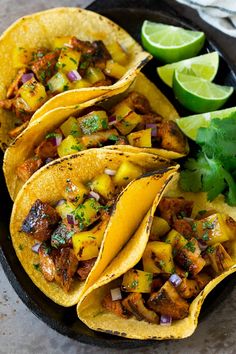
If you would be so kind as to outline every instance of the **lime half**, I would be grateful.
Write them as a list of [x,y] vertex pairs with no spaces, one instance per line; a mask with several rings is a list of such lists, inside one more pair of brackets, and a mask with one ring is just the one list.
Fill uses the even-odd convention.
[[173,89],[176,97],[183,106],[191,111],[197,113],[201,113],[213,111],[218,109],[223,106],[234,90],[233,87],[217,85],[201,78],[181,73],[175,71],[173,82]]
[[202,127],[206,128],[210,125],[210,121],[215,118],[224,119],[226,119],[236,115],[236,107],[233,107],[225,109],[206,113],[196,115],[192,115],[187,117],[177,119],[176,122],[179,127],[186,136],[193,140],[196,140],[198,129]]
[[142,41],[144,48],[156,57],[162,61],[166,63],[171,63],[196,56],[199,52],[203,45],[205,40],[205,36],[203,32],[193,31],[184,29],[179,27],[158,23],[151,22],[146,20],[142,25],[141,34]]
[[206,54],[174,63],[165,65],[158,68],[157,67],[157,71],[160,77],[168,86],[172,87],[174,71],[177,70],[183,73],[195,76],[200,77],[206,80],[211,81],[213,80],[217,72],[219,64],[219,56],[217,52],[213,52]]

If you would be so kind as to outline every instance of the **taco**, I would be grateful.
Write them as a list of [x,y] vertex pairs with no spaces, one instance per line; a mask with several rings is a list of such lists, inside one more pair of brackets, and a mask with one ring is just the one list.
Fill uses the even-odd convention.
[[[172,179],[155,201],[135,234],[123,249],[104,272],[96,283],[88,289],[81,299],[77,307],[78,315],[81,320],[92,329],[128,338],[161,340],[166,339],[180,339],[190,336],[196,328],[200,311],[204,300],[214,287],[226,277],[236,271],[236,209],[225,204],[220,196],[213,203],[208,202],[204,193],[182,193]],[[152,218],[152,227],[149,226]]]
[[111,21],[101,15],[79,8],[56,8],[23,17],[7,29],[0,38],[0,51],[5,54],[1,56],[0,93],[1,121],[0,140],[3,150],[24,129],[35,112],[34,119],[55,108],[80,103],[113,90],[121,91],[126,84],[133,72],[140,69],[152,56],[143,51],[141,47],[127,32]]
[[80,150],[105,146],[110,149],[112,144],[114,149],[136,153],[142,150],[157,154],[162,157],[171,159],[181,157],[188,152],[187,140],[179,129],[174,120],[178,115],[175,109],[160,91],[144,75],[140,73],[130,88],[123,94],[108,98],[103,96],[102,102],[99,98],[81,104],[79,109],[74,107],[60,108],[50,112],[34,122],[24,131],[6,151],[4,159],[4,172],[9,192],[13,200],[25,181],[42,166],[59,157],[75,153]]
[[[91,149],[87,151],[58,160],[38,171],[24,186],[18,195],[13,207],[10,226],[12,241],[17,255],[26,272],[38,288],[53,301],[63,306],[70,306],[77,303],[81,295],[91,283],[95,282],[101,273],[132,235],[140,222],[150,207],[156,194],[164,183],[175,173],[176,167],[164,167],[158,172],[159,167],[168,166],[155,155],[142,153],[138,155],[115,151]],[[148,194],[144,201],[142,197],[144,187]],[[143,173],[148,173],[142,177]]]

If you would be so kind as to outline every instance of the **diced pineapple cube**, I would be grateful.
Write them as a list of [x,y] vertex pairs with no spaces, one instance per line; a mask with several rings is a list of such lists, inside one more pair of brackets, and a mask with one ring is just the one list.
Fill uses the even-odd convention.
[[122,187],[125,186],[131,181],[143,174],[143,172],[142,168],[128,161],[123,161],[119,167],[115,175],[114,176],[113,180],[115,184]]
[[47,84],[50,91],[54,93],[59,93],[65,91],[69,89],[69,81],[64,73],[58,72],[53,76],[52,76],[50,80],[48,80]]
[[32,57],[32,50],[27,49],[22,47],[15,47],[13,53],[12,59],[14,68],[21,68],[26,67],[29,62],[31,61]]
[[67,73],[73,70],[77,70],[79,63],[81,55],[81,52],[79,52],[70,48],[65,47],[63,48],[62,49],[60,55],[58,59],[57,66],[61,71]]
[[62,195],[63,197],[74,205],[77,206],[82,203],[84,202],[85,198],[89,193],[89,191],[83,183],[77,182],[75,185],[69,178],[66,182],[66,185]]
[[67,215],[69,214],[73,214],[76,208],[72,203],[68,201],[63,201],[65,202],[61,203],[57,206],[56,205],[56,209],[58,213],[61,217],[63,219],[67,219]]
[[152,282],[153,278],[153,274],[150,272],[142,271],[134,269],[131,269],[125,273],[123,277],[122,286],[121,284],[121,289],[126,292],[127,292],[150,293],[151,291]]
[[94,133],[98,131],[104,130],[108,128],[108,117],[106,111],[102,110],[98,110],[100,111],[93,111],[84,116],[79,118],[78,121],[80,127],[84,135],[89,135]]
[[85,79],[88,81],[93,85],[94,84],[100,81],[101,81],[105,80],[105,76],[101,70],[100,68],[94,67],[90,67],[86,70]]
[[129,144],[136,147],[152,147],[151,135],[152,129],[150,128],[148,129],[142,130],[135,132],[132,133],[127,136],[128,138]]
[[166,220],[160,217],[156,216],[154,216],[152,224],[152,226],[150,234],[150,239],[154,241],[155,240],[159,240],[159,238],[165,235],[170,229],[170,227]]
[[61,143],[57,148],[57,150],[59,157],[61,157],[76,153],[79,151],[83,150],[85,149],[84,145],[76,140],[76,138],[71,135],[68,135]]
[[171,245],[173,250],[174,255],[175,255],[177,251],[184,247],[188,242],[180,233],[173,229],[168,233],[168,234],[165,240],[165,242]]
[[120,131],[122,135],[126,135],[130,133],[138,124],[142,122],[142,117],[133,111],[132,110],[129,114],[120,121],[115,124],[115,127]]
[[148,243],[142,257],[143,263],[143,267],[144,271],[154,273],[173,273],[174,271],[174,263],[172,253],[172,246],[169,244],[164,242],[156,241],[151,241],[153,242],[148,242]]
[[84,79],[80,79],[82,80],[77,80],[72,83],[71,84],[71,89],[79,89],[89,87],[91,87],[91,83],[88,81]]
[[216,243],[213,245],[208,247],[206,251],[211,263],[211,265],[215,272],[219,274],[233,266],[235,263],[225,249],[222,244],[218,243]]
[[194,221],[194,227],[196,230],[197,238],[202,240],[207,243],[208,246],[212,245],[216,243],[221,243],[229,240],[230,238],[228,227],[228,226],[225,219],[222,214],[216,213],[198,221]]
[[60,129],[65,137],[71,135],[76,138],[80,137],[82,136],[82,132],[79,126],[78,121],[75,117],[69,117],[60,127]]
[[106,199],[111,199],[113,195],[114,191],[114,185],[111,177],[105,173],[98,176],[93,179],[91,185],[91,189],[98,193],[99,194]]
[[56,37],[53,42],[52,48],[53,50],[62,48],[69,44],[70,44],[71,38],[73,37],[68,36],[64,36],[62,37]]
[[80,230],[83,230],[90,225],[100,217],[100,212],[101,206],[98,201],[97,201],[93,198],[89,198],[82,204],[81,204],[76,208],[75,213],[75,218],[78,222]]
[[106,62],[105,73],[109,76],[118,79],[120,79],[126,72],[126,71],[125,67],[116,62],[112,61],[114,60],[109,60]]
[[128,61],[128,56],[126,52],[124,50],[119,43],[120,42],[113,42],[111,43],[106,45],[106,46],[114,61],[122,65],[127,65]]
[[76,233],[72,236],[73,251],[74,249],[75,254],[79,261],[83,261],[91,259],[98,256],[99,250],[97,242],[91,231],[88,231]]
[[112,111],[112,115],[116,120],[118,122],[122,120],[124,118],[129,114],[133,111],[132,110],[127,104],[125,101],[122,101],[116,105],[113,109]]
[[29,110],[34,112],[35,111],[40,107],[45,100],[46,100],[47,96],[45,89],[45,87],[34,78],[31,78],[31,79],[21,86],[18,92],[21,97],[25,103],[26,103],[29,108]]

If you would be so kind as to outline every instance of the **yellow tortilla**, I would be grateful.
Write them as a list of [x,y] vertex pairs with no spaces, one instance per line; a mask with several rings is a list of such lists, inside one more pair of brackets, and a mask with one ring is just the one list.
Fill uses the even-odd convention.
[[191,303],[188,317],[182,320],[174,321],[171,326],[164,326],[148,323],[144,321],[139,321],[134,318],[127,319],[121,318],[103,308],[101,301],[106,294],[112,289],[117,287],[116,280],[127,271],[135,266],[140,260],[142,256],[149,238],[150,224],[150,219],[154,214],[157,205],[163,194],[171,196],[182,196],[187,199],[195,201],[194,206],[193,214],[200,210],[206,209],[214,209],[217,211],[225,213],[236,219],[236,209],[227,205],[223,202],[223,196],[218,197],[214,202],[207,202],[206,193],[184,193],[177,189],[176,179],[172,179],[169,184],[163,188],[160,194],[158,194],[151,209],[149,211],[143,221],[134,235],[127,244],[104,272],[96,283],[88,289],[81,299],[77,307],[77,312],[79,317],[86,325],[95,330],[129,338],[140,339],[144,340],[151,339],[159,340],[170,339],[180,339],[185,338],[191,335],[197,327],[199,314],[203,303],[207,295],[225,278],[232,273],[236,272],[236,239],[231,242],[231,256],[235,262],[235,265],[230,269],[224,272],[208,283],[207,285]]
[[[123,97],[117,96],[113,93],[109,92],[101,98],[97,98],[80,104],[79,106],[61,107],[48,112],[42,117],[32,122],[22,134],[18,136],[14,143],[6,150],[3,167],[7,186],[11,197],[14,200],[17,194],[22,187],[23,183],[16,174],[17,167],[23,163],[27,159],[33,156],[35,147],[44,139],[47,134],[53,131],[58,127],[71,115],[75,115],[83,110],[83,109],[97,105],[105,106],[115,104],[114,101]],[[139,73],[130,87],[129,84],[126,86],[127,90],[122,96],[132,91],[136,91],[146,96],[150,103],[152,110],[158,113],[165,119],[175,120],[178,116],[178,114],[173,106],[154,84],[147,79],[142,73]],[[144,148],[142,149],[127,145],[125,146],[108,146],[107,149],[121,150],[125,152],[136,153],[142,151],[159,155],[161,159],[174,159],[184,156],[178,153],[161,149]],[[186,154],[188,151],[188,146],[186,146]]]
[[[79,8],[72,8],[66,7],[62,8],[56,8],[32,14],[21,18],[9,27],[3,34],[0,39],[1,66],[0,77],[0,99],[6,98],[7,89],[17,73],[17,69],[13,68],[12,59],[15,46],[27,48],[38,48],[42,47],[51,48],[55,37],[76,35],[80,40],[102,40],[106,44],[117,41],[122,45],[129,55],[129,60],[126,67],[127,71],[122,80],[111,86],[71,90],[57,95],[48,101],[37,111],[32,119],[34,120],[40,117],[47,112],[58,107],[75,105],[85,101],[105,94],[109,91],[118,89],[122,87],[133,73],[140,69],[152,56],[148,53],[143,51],[140,45],[123,29],[108,19],[96,13]],[[17,121],[15,114],[6,110],[0,109],[0,121],[1,125],[0,134],[0,145],[3,150],[12,142],[8,135],[8,131],[14,128]]]
[[[156,155],[142,153],[138,155],[102,149],[90,149],[90,150],[58,160],[44,167],[33,175],[31,179],[27,182],[19,193],[13,207],[10,225],[10,229],[12,240],[17,256],[28,275],[39,289],[52,300],[62,306],[72,306],[78,302],[82,294],[90,285],[96,281],[102,272],[133,234],[142,219],[152,204],[156,194],[165,182],[166,178],[175,172],[176,168],[165,168]],[[31,247],[37,242],[33,238],[26,234],[19,231],[23,222],[36,199],[53,204],[62,198],[62,193],[65,187],[65,183],[68,178],[75,184],[78,182],[84,183],[89,181],[99,174],[103,173],[105,168],[116,170],[120,164],[124,159],[130,161],[142,167],[147,171],[157,170],[155,173],[133,181],[124,189],[117,199],[107,227],[97,260],[86,282],[75,282],[70,292],[66,294],[60,286],[53,282],[46,281],[41,272],[34,268],[34,264],[39,264],[39,256],[31,251]],[[144,187],[147,191],[147,195],[143,201],[143,191]],[[161,166],[163,170],[157,171]]]

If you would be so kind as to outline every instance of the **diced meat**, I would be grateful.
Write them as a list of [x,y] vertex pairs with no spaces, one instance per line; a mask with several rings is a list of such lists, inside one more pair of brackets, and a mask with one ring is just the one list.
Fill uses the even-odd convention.
[[112,129],[105,131],[97,132],[94,134],[88,135],[84,135],[81,139],[82,144],[86,146],[85,147],[89,148],[94,147],[98,147],[107,142],[111,136],[112,137],[116,136],[118,137],[119,135],[116,129]]
[[193,206],[193,201],[189,201],[182,198],[171,198],[165,197],[163,198],[162,198],[158,206],[158,210],[160,213],[161,217],[165,219],[170,225],[173,225],[173,223],[176,219],[186,217],[190,217],[192,212]]
[[176,288],[181,297],[185,299],[189,299],[198,295],[200,291],[200,289],[196,280],[189,279],[185,278],[183,278],[181,284]]
[[84,41],[80,40],[75,37],[73,37],[70,39],[69,46],[70,44],[73,48],[74,49],[81,52],[83,54],[88,54],[92,56],[95,52],[96,48],[93,45],[93,44],[88,41]]
[[34,151],[36,156],[37,156],[41,159],[44,160],[48,158],[54,158],[58,156],[57,150],[57,146],[53,143],[52,139],[44,139]]
[[194,281],[195,279],[201,291],[211,280],[211,276],[206,273],[200,273],[198,274],[194,277]]
[[72,242],[71,239],[73,232],[73,231],[71,232],[64,223],[60,223],[56,229],[55,229],[51,235],[51,246],[55,248],[65,247],[69,247],[72,246]]
[[95,48],[95,51],[93,55],[93,62],[96,67],[98,67],[103,70],[106,66],[106,61],[112,59],[110,54],[103,42],[101,40],[97,40],[92,43],[94,48]]
[[146,97],[134,91],[129,94],[129,96],[124,100],[126,101],[128,106],[133,109],[136,113],[145,114],[151,113],[151,108],[149,102]]
[[128,318],[127,312],[123,306],[121,300],[118,300],[112,301],[111,294],[109,294],[105,296],[102,301],[102,306],[106,309],[120,317],[124,318]]
[[178,127],[176,123],[174,121],[168,120],[170,121],[164,121],[160,124],[159,124],[157,132],[157,138],[160,139],[161,145],[162,148],[167,150],[174,151],[180,153],[186,153],[187,149],[187,139]]
[[31,69],[35,74],[38,80],[44,84],[45,85],[50,78],[56,73],[56,66],[60,53],[59,49],[56,51],[52,52],[45,55],[32,63],[31,68]]
[[79,264],[78,268],[77,273],[82,281],[87,279],[88,276],[95,263],[97,258],[92,258],[92,259],[84,261],[80,261]]
[[107,78],[105,79],[107,80],[102,80],[97,82],[93,84],[93,87],[108,86],[112,85],[112,80]]
[[16,173],[19,178],[24,182],[26,182],[39,168],[43,165],[43,161],[40,158],[34,157],[26,160],[20,165],[17,168]]
[[146,322],[159,324],[159,316],[153,311],[145,307],[144,302],[144,301],[141,294],[139,293],[131,293],[122,301],[122,305],[126,308],[127,311],[131,313],[135,316],[137,320],[145,320]]
[[157,313],[161,315],[166,315],[171,316],[174,320],[182,319],[188,316],[189,310],[189,306],[188,302],[181,297],[178,293],[173,285],[167,280],[162,287],[158,292],[152,293],[148,301],[148,306]]
[[24,131],[27,127],[29,123],[29,121],[27,121],[25,122],[19,126],[18,126],[15,128],[9,131],[8,134],[11,138],[15,138]]
[[157,291],[161,288],[163,284],[163,280],[160,278],[156,278],[154,279],[153,279],[151,287],[151,292]]
[[152,112],[142,115],[142,119],[144,120],[145,124],[156,124],[160,123],[163,119],[163,118],[155,113],[151,113]]
[[173,228],[186,238],[189,239],[192,237],[194,237],[196,233],[193,229],[193,222],[189,221],[185,219],[176,219],[173,224]]
[[180,249],[175,258],[177,263],[181,266],[193,276],[194,276],[200,272],[205,265],[206,264],[205,260],[201,257],[201,251],[198,244],[197,239],[193,238],[189,240],[189,241],[184,247]]
[[61,248],[58,253],[55,257],[55,265],[56,269],[55,278],[56,282],[62,287],[64,291],[68,292],[70,290],[73,280],[73,278],[76,272],[78,264],[78,260],[74,253],[73,249],[72,249],[68,247],[66,248]]
[[13,110],[14,105],[15,103],[15,99],[2,99],[4,100],[0,100],[0,108],[2,108],[8,110]]
[[22,83],[21,79],[23,74],[27,73],[26,72],[26,68],[23,68],[19,70],[15,78],[10,85],[8,89],[6,97],[9,98],[15,97],[17,94],[19,88]]
[[40,267],[43,274],[43,275],[47,281],[53,281],[55,277],[55,270],[56,272],[55,265],[53,259],[53,257],[49,254],[49,250],[47,246],[45,244],[41,244],[41,245],[38,252],[39,256]]
[[56,210],[47,203],[42,202],[41,200],[37,199],[31,208],[28,215],[23,222],[21,229],[24,232],[30,235],[34,238],[40,241],[45,241],[49,239],[54,229],[56,228],[60,218]]

